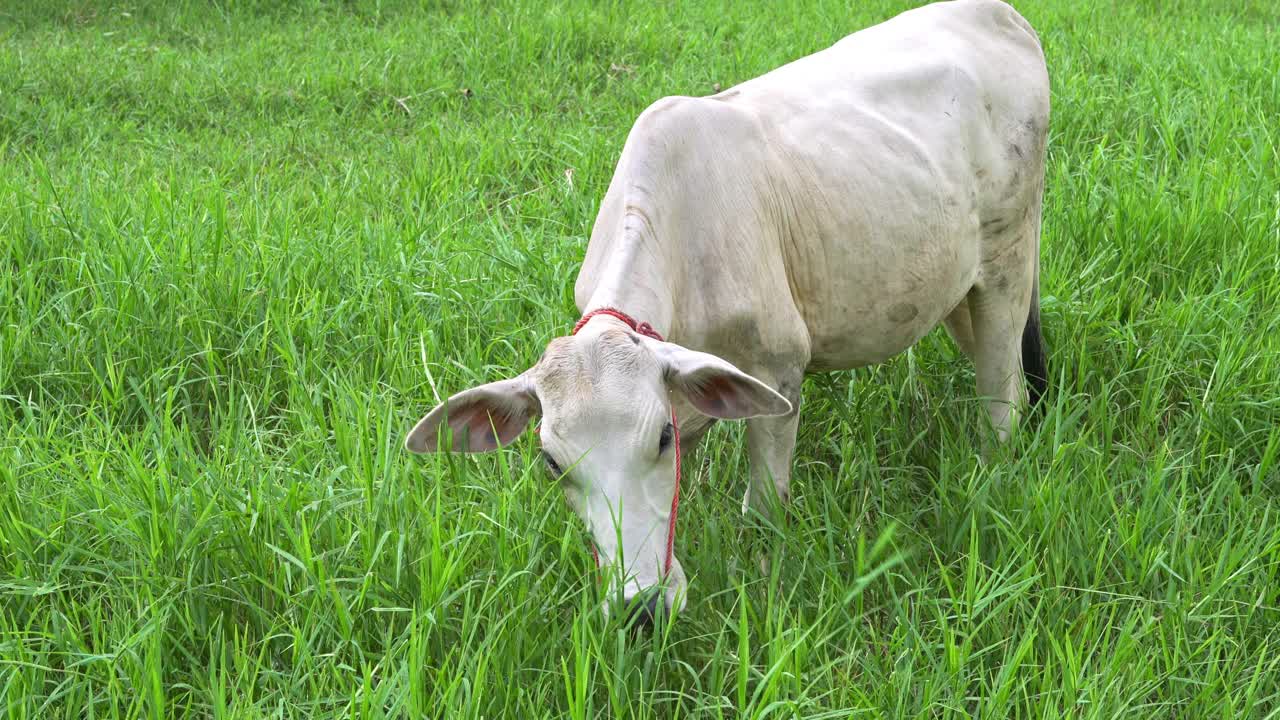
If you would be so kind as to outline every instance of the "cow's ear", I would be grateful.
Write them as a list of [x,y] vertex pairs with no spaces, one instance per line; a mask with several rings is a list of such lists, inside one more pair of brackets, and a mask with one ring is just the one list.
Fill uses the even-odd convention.
[[682,395],[700,412],[710,417],[722,419],[741,419],[759,416],[785,415],[791,412],[792,406],[788,400],[761,381],[745,373],[727,361],[714,355],[691,350],[672,343],[649,341],[649,345],[661,363],[669,389]]
[[453,441],[452,450],[458,452],[487,452],[510,443],[522,433],[532,419],[540,414],[541,409],[531,381],[525,373],[516,377],[475,387],[452,396],[421,419],[407,435],[404,446],[413,453],[439,452],[445,449],[441,444],[442,428],[447,427],[452,431]]

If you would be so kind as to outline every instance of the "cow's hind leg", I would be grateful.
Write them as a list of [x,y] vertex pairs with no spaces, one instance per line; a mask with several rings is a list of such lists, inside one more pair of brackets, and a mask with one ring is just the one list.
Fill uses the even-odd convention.
[[978,393],[984,399],[991,423],[1001,442],[1007,439],[1021,409],[1026,405],[1021,354],[1023,330],[1027,320],[1028,307],[1033,280],[1028,264],[1020,263],[1023,267],[997,269],[971,290],[966,299],[971,323],[973,344],[971,355],[975,366]]

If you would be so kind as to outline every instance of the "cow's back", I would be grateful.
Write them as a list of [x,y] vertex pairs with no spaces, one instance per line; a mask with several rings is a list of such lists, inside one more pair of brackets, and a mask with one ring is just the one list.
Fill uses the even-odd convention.
[[827,49],[802,58],[710,97],[749,109],[766,123],[798,138],[804,130],[829,128],[832,118],[871,114],[927,138],[952,137],[956,126],[986,116],[1008,116],[1040,121],[1048,114],[1048,80],[1039,40],[1030,25],[1011,7],[998,0],[956,0],[924,6],[848,36]]
[[672,294],[648,293],[664,309],[655,311],[681,341],[749,367],[750,354],[804,352],[812,369],[847,368],[879,362],[905,349],[938,324],[977,282],[989,247],[981,229],[996,214],[1029,213],[1029,202],[1038,195],[1048,110],[1048,83],[1038,39],[1024,20],[1005,4],[989,0],[960,0],[923,7],[849,36],[832,47],[707,98],[665,98],[644,111],[632,129],[600,211],[575,292],[580,308],[596,295],[635,284],[635,273],[655,274]]
[[960,0],[926,6],[849,36],[833,46],[712,97],[757,117],[770,156],[768,172],[783,181],[794,216],[781,232],[804,228],[804,236],[782,239],[792,296],[811,336],[815,367],[853,367],[881,361],[909,346],[936,325],[979,279],[983,257],[1005,249],[984,242],[982,230],[1009,215],[1028,212],[1038,196],[1048,117],[1048,78],[1035,31],[1009,5],[993,0]]

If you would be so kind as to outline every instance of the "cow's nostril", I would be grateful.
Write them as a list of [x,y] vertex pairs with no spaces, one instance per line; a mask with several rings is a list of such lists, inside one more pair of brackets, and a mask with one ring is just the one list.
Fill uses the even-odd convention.
[[659,603],[663,603],[663,595],[661,591],[655,588],[639,594],[627,600],[627,625],[637,630],[644,631],[651,631],[656,625],[659,612]]

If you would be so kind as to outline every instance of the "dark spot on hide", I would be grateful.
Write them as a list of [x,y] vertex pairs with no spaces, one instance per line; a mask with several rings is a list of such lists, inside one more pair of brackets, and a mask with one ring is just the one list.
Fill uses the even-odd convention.
[[980,228],[983,232],[989,235],[996,235],[1002,233],[1010,227],[1011,221],[1006,217],[995,217],[981,223]]
[[1018,144],[1014,143],[1010,143],[1010,147],[1015,154],[1021,159],[1024,155],[1023,151]]
[[1017,166],[1014,166],[1010,179],[1005,200],[1010,203],[1015,202],[1023,189],[1021,183],[1021,175]]
[[917,307],[912,304],[906,303],[898,303],[891,307],[888,311],[887,315],[890,320],[897,323],[905,323],[915,318],[919,312]]
[[1008,290],[1010,283],[1007,275],[1001,274],[996,279],[996,284],[997,289],[1003,292]]

